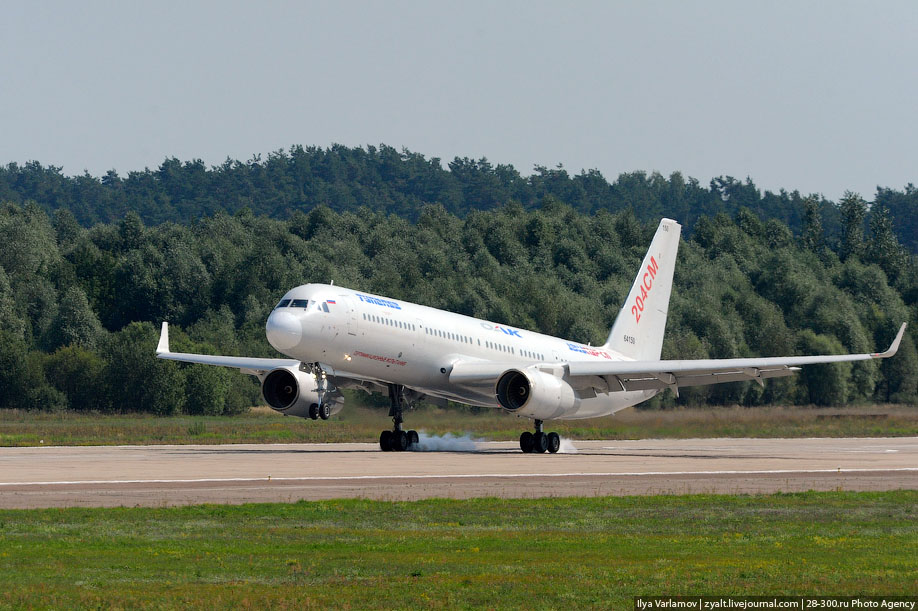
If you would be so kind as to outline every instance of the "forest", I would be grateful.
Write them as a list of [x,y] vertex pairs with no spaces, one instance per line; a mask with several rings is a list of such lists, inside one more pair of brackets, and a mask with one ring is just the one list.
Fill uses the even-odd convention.
[[[552,196],[582,213],[617,212],[630,208],[641,222],[653,222],[662,217],[678,219],[689,236],[699,218],[723,212],[732,217],[743,207],[763,218],[783,221],[796,235],[802,231],[805,199],[817,200],[823,229],[829,241],[839,240],[843,224],[837,203],[795,191],[761,192],[750,178],[716,177],[707,186],[677,172],[667,177],[642,171],[621,174],[611,183],[595,168],[572,175],[562,167],[537,166],[527,178],[511,165],[457,157],[443,166],[441,159],[384,145],[352,148],[336,144],[328,148],[295,146],[243,161],[228,159],[220,166],[208,167],[199,159],[184,162],[169,157],[155,170],[132,171],[122,177],[113,169],[100,178],[88,174],[66,177],[60,167],[42,165],[38,161],[0,166],[0,201],[21,204],[32,200],[50,214],[61,208],[70,210],[82,226],[119,221],[129,212],[136,212],[147,226],[167,222],[186,223],[221,211],[231,214],[246,208],[257,214],[286,220],[296,211],[307,212],[321,205],[337,212],[356,212],[363,208],[416,220],[425,204],[439,204],[448,212],[463,218],[472,211],[492,210],[514,201],[527,210],[538,208],[545,197]],[[876,208],[888,212],[900,243],[913,253],[918,253],[918,190],[910,183],[901,190],[878,185],[867,219]]]
[[[751,182],[725,181],[708,189],[678,176],[622,176],[611,186],[597,174],[593,191],[587,174],[570,177],[561,170],[539,170],[539,180],[521,179],[511,167],[456,160],[444,180],[437,160],[372,146],[367,150],[297,149],[246,164],[231,161],[217,169],[167,160],[158,171],[118,176],[65,178],[54,168],[7,166],[0,180],[0,408],[200,414],[237,413],[261,402],[255,379],[230,370],[164,362],[154,358],[159,321],[171,322],[173,350],[256,356],[276,356],[264,338],[264,322],[273,305],[290,287],[309,282],[329,282],[593,344],[604,342],[661,215],[671,216],[688,226],[679,252],[663,358],[715,358],[885,350],[903,320],[911,324],[897,356],[890,360],[810,367],[793,377],[758,384],[742,383],[683,389],[678,398],[668,392],[648,403],[648,409],[692,405],[839,404],[873,402],[918,402],[918,259],[900,236],[902,227],[915,222],[915,190],[878,192],[872,204],[850,192],[837,203],[797,194],[760,195]],[[329,170],[326,180],[315,181],[316,166],[292,175],[291,165],[349,155],[364,160]]]

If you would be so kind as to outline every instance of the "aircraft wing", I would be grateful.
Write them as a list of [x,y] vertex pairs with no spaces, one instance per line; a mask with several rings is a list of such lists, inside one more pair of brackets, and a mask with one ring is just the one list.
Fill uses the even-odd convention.
[[159,343],[156,350],[156,356],[162,359],[227,367],[239,369],[241,372],[253,375],[259,375],[280,367],[299,366],[299,361],[292,359],[284,359],[241,357],[194,354],[186,353],[172,353],[169,348],[168,323],[163,321]]
[[[761,384],[764,378],[790,376],[804,365],[857,361],[891,357],[896,353],[907,325],[903,323],[888,350],[880,353],[804,356],[739,358],[727,359],[584,362],[563,363],[566,378],[574,389],[590,390],[601,393],[696,386],[727,382],[755,380]],[[481,382],[491,379],[495,381],[509,368],[506,363],[471,361],[455,363],[449,379],[458,383]],[[549,363],[548,368],[558,367]]]

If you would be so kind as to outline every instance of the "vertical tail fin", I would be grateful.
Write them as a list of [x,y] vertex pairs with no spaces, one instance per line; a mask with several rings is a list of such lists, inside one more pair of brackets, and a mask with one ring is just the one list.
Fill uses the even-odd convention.
[[682,226],[675,221],[663,218],[660,223],[635,279],[622,310],[618,314],[604,348],[617,352],[625,357],[637,360],[656,360],[660,358],[672,286],[674,268]]

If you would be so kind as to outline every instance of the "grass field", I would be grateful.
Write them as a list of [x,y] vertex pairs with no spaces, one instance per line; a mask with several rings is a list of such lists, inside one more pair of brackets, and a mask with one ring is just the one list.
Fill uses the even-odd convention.
[[918,591],[918,491],[883,493],[814,493],[759,496],[688,496],[455,501],[438,500],[403,503],[360,501],[303,502],[285,505],[208,506],[150,509],[64,509],[0,512],[0,607],[78,608],[410,608],[631,608],[634,595],[720,595],[727,594],[796,595],[913,594]]
[[[392,425],[384,409],[349,407],[329,421],[313,421],[281,416],[267,408],[258,408],[249,413],[232,417],[164,417],[129,415],[25,412],[0,409],[0,446],[220,443],[375,442],[382,429]],[[918,436],[918,407],[884,405],[842,408],[717,408],[666,410],[626,410],[612,417],[592,420],[551,422],[551,428],[572,439],[628,439],[653,438],[742,437]],[[496,410],[485,410],[474,414],[467,410],[427,408],[406,412],[406,426],[434,434],[469,434],[489,440],[516,440],[521,431],[531,427],[530,421],[513,417]]]

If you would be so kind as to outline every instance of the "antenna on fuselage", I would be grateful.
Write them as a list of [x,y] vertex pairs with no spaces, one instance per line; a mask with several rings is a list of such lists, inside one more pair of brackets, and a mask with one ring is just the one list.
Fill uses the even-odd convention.
[[334,280],[332,279],[330,283],[331,286],[334,286]]

